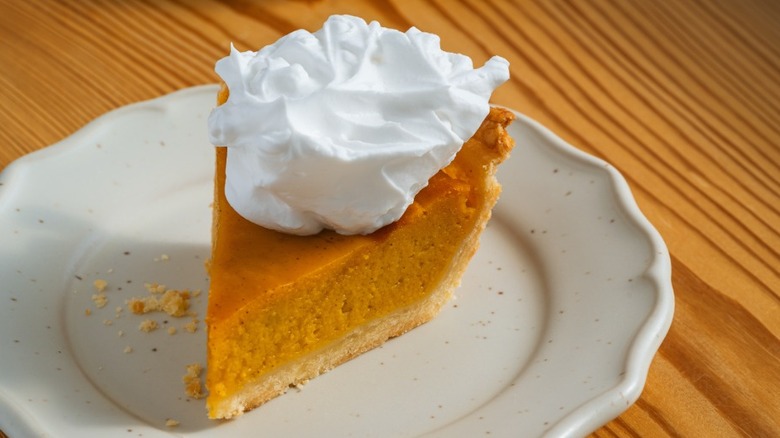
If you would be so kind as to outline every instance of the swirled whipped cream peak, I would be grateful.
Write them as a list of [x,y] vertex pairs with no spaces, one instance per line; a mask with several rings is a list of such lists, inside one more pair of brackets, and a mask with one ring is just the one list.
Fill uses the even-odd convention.
[[354,17],[339,15],[330,17],[318,32],[295,31],[256,52],[240,52],[231,46],[230,55],[218,61],[215,70],[229,89],[229,99],[211,112],[208,122],[210,140],[214,145],[227,147],[225,195],[231,206],[243,217],[261,226],[293,234],[308,235],[330,228],[341,234],[368,234],[399,219],[434,174],[450,163],[465,141],[473,135],[488,114],[490,93],[509,78],[508,61],[496,55],[476,70],[468,56],[442,51],[438,36],[411,28],[405,33]]

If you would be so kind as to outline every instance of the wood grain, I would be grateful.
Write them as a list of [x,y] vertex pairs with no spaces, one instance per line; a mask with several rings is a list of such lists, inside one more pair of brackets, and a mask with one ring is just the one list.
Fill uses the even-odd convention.
[[217,82],[212,63],[226,53],[231,41],[240,49],[256,49],[299,27],[315,31],[331,13],[351,13],[401,30],[413,25],[441,36],[443,48],[468,54],[478,65],[495,53],[511,61],[512,79],[494,95],[494,102],[521,110],[584,151],[609,161],[624,173],[642,210],[662,234],[673,256],[673,278],[677,308],[672,328],[650,369],[646,387],[639,401],[621,416],[595,432],[593,436],[780,436],[780,163],[780,2],[769,0],[676,1],[610,0],[581,1],[421,0],[380,2],[336,1],[80,1],[76,2],[0,0],[0,168],[27,153],[55,143],[106,111],[194,85]]

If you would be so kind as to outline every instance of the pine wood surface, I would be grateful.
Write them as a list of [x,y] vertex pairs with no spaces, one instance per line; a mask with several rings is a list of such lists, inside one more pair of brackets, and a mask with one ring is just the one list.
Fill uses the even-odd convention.
[[199,84],[216,83],[213,62],[226,54],[231,41],[240,49],[256,49],[299,27],[314,31],[332,13],[349,13],[403,30],[413,25],[441,36],[444,49],[468,54],[479,65],[495,53],[510,60],[512,79],[495,93],[493,101],[528,114],[575,146],[616,166],[626,177],[641,209],[664,237],[672,255],[676,310],[672,327],[653,362],[642,397],[622,415],[593,433],[596,437],[665,436],[780,436],[780,111],[780,2],[769,0],[596,0],[592,1],[434,0],[375,2],[340,1],[235,1],[222,3],[205,0],[117,1],[34,1],[0,0],[0,169],[22,155],[53,144],[109,110]]

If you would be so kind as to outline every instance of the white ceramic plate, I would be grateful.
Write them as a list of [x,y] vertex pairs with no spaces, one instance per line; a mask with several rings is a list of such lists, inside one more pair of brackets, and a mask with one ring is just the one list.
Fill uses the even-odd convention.
[[[137,330],[142,317],[114,310],[130,297],[147,295],[144,283],[157,282],[172,288],[208,290],[203,264],[208,259],[213,153],[204,130],[217,88],[206,85],[112,111],[61,142],[10,164],[0,176],[0,428],[12,437],[55,436],[249,436],[262,431],[264,436],[497,436],[582,436],[617,416],[639,397],[651,359],[668,329],[673,310],[669,255],[659,235],[639,212],[622,177],[611,166],[578,151],[523,115],[510,127],[518,147],[500,171],[505,191],[454,301],[435,320],[231,422],[207,421],[203,401],[186,398],[181,380],[187,363],[205,363],[205,327],[201,321],[194,335],[182,329],[192,319],[150,314],[163,328],[147,334]],[[97,309],[92,299],[94,279],[107,280],[107,306]],[[205,314],[206,293],[192,300],[200,321]],[[177,428],[165,427],[168,417],[181,422]],[[179,330],[173,336],[166,332],[172,325]]]

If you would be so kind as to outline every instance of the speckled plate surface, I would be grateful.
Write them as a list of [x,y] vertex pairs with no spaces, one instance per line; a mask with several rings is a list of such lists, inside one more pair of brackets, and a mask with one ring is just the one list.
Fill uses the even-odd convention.
[[[208,283],[202,264],[208,259],[213,152],[206,139],[205,122],[214,101],[215,86],[193,88],[110,112],[61,142],[10,164],[0,175],[0,428],[11,436],[250,436],[261,430],[268,436],[433,436],[576,436],[586,434],[620,414],[640,395],[651,359],[668,329],[673,311],[669,256],[661,239],[637,208],[623,179],[613,167],[578,151],[523,115],[509,129],[519,145],[499,173],[505,191],[454,301],[433,321],[231,422],[207,421],[203,401],[187,398],[182,381],[186,365],[205,362],[205,306]],[[159,313],[135,316],[124,307],[129,298],[149,295],[144,284],[156,282],[177,289],[205,291],[192,299],[193,316],[178,318]],[[106,280],[105,307],[96,306],[94,280]],[[148,333],[138,330],[142,320],[153,319],[161,328]],[[168,418],[180,422],[177,427],[166,427]]]

